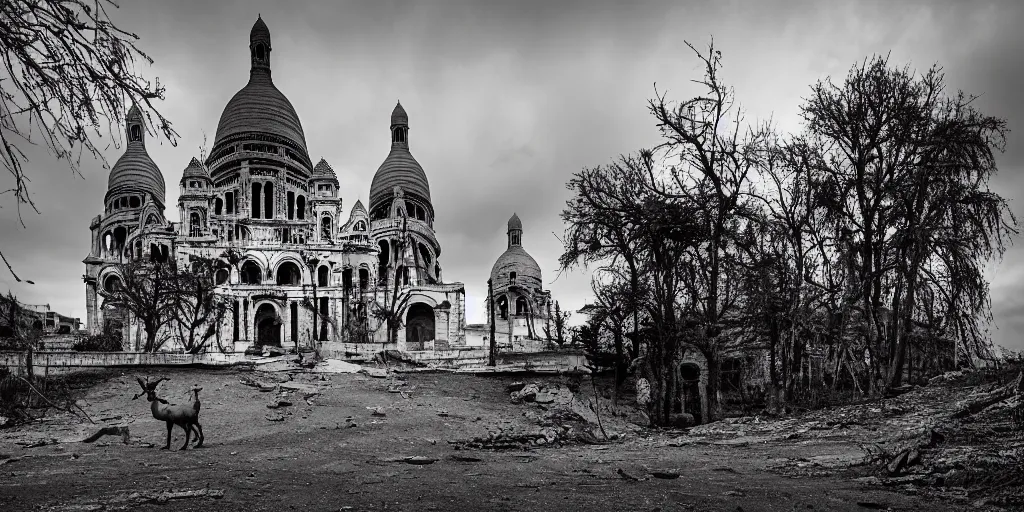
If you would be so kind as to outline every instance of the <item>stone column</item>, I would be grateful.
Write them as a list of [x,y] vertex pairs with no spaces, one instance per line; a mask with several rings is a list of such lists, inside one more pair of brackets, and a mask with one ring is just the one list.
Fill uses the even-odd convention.
[[102,329],[99,319],[97,304],[97,284],[95,278],[85,278],[86,292],[86,299],[87,317],[86,315],[87,331],[92,335],[96,335],[101,333]]

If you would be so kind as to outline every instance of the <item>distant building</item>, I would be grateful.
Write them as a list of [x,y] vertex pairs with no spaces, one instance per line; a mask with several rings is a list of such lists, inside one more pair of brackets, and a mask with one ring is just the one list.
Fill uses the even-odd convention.
[[[549,334],[554,335],[550,324],[551,292],[543,289],[542,272],[537,262],[523,247],[523,224],[515,212],[508,222],[507,231],[508,243],[506,251],[500,255],[493,265],[490,276],[493,291],[495,334],[498,346],[504,349],[519,350],[541,349]],[[467,326],[467,343],[471,345],[486,345],[490,334],[490,322],[492,317],[488,301],[487,323]]]
[[[0,338],[14,337],[16,328],[25,329],[37,332],[41,335],[60,334],[69,334],[79,332],[81,325],[80,319],[63,315],[51,310],[50,305],[30,305],[11,300],[9,296],[0,295]],[[16,309],[15,325],[10,325],[11,316],[10,311],[12,306]]]

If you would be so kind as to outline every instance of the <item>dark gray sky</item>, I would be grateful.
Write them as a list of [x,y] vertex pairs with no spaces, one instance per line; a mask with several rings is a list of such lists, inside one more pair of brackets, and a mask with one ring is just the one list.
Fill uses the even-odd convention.
[[[177,222],[178,179],[207,134],[211,145],[222,108],[248,78],[248,32],[260,12],[270,29],[273,42],[272,66],[275,83],[297,108],[314,162],[324,156],[338,173],[346,210],[359,198],[366,204],[370,180],[390,149],[389,115],[399,98],[410,115],[410,149],[427,172],[430,183],[445,279],[467,283],[469,321],[483,322],[483,299],[491,265],[505,248],[505,222],[516,211],[524,223],[524,245],[540,264],[549,287],[565,309],[579,309],[590,294],[588,274],[556,275],[562,226],[558,215],[569,195],[564,185],[573,172],[659,142],[654,121],[645,108],[655,86],[677,100],[690,95],[701,70],[683,39],[703,48],[713,35],[723,54],[726,78],[753,120],[773,117],[783,131],[798,131],[798,108],[811,83],[828,76],[841,81],[852,64],[874,53],[891,52],[893,62],[922,70],[937,62],[945,68],[948,87],[982,95],[976,106],[984,112],[1007,118],[1012,130],[995,187],[1019,214],[1024,191],[1022,134],[1024,77],[1024,1],[666,1],[421,1],[306,2],[141,0],[123,3],[112,15],[116,23],[141,36],[140,45],[156,62],[143,71],[168,87],[162,109],[182,136],[179,146],[147,144],[168,185],[168,217]],[[30,164],[34,197],[42,213],[25,215],[26,229],[19,227],[11,200],[0,200],[0,227],[5,253],[23,277],[36,281],[35,286],[16,283],[6,272],[0,273],[0,291],[9,288],[29,303],[48,303],[62,313],[85,317],[82,258],[88,253],[90,219],[101,212],[108,172],[95,162],[83,163],[84,180],[72,176],[66,165],[33,150]],[[1013,248],[993,274],[992,291],[999,343],[1021,349],[1024,320],[1024,252]],[[122,151],[113,148],[106,154],[112,165]]]

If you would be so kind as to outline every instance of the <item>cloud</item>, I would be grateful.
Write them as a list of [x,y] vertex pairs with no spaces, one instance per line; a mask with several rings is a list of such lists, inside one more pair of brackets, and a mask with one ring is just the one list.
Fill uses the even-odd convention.
[[[893,62],[923,69],[938,61],[944,68],[950,88],[982,95],[976,104],[981,111],[1006,117],[1014,129],[1024,118],[1022,53],[1024,34],[1015,27],[1024,8],[1019,2],[814,2],[810,1],[712,2],[529,1],[525,2],[339,2],[203,1],[165,2],[150,0],[125,4],[112,15],[116,21],[142,37],[139,44],[156,62],[142,71],[168,87],[162,108],[182,136],[177,147],[149,140],[149,151],[166,176],[169,219],[177,220],[176,201],[181,173],[206,137],[211,146],[222,108],[248,80],[248,33],[259,12],[272,31],[273,80],[298,111],[313,161],[325,157],[338,174],[346,211],[359,198],[366,204],[370,181],[390,149],[389,116],[399,98],[409,113],[411,151],[428,173],[445,278],[467,283],[471,321],[483,321],[482,301],[492,263],[506,248],[505,224],[514,211],[524,220],[524,245],[541,266],[554,295],[567,311],[579,309],[589,296],[589,278],[583,271],[558,276],[560,212],[569,196],[564,184],[574,172],[660,142],[646,103],[657,88],[676,100],[694,95],[701,69],[684,40],[703,50],[713,36],[724,57],[723,78],[733,85],[750,122],[772,118],[783,131],[799,130],[799,107],[811,84],[828,76],[839,82],[853,64],[871,55],[891,52]],[[65,165],[32,150],[33,192],[42,213],[26,215],[26,230],[18,226],[10,200],[0,199],[2,249],[20,273],[40,284],[20,285],[4,274],[0,281],[30,302],[48,302],[65,314],[84,316],[83,260],[89,248],[89,221],[101,211],[107,172],[94,162],[83,165],[84,179],[72,178]],[[993,288],[999,342],[1014,344],[1020,310],[1011,299],[1024,294],[1016,274],[996,272]],[[1010,134],[994,187],[1016,206],[1024,196],[1024,160],[1019,129]],[[1017,248],[1007,253],[1004,268],[1019,268],[1024,256]],[[111,163],[120,155],[114,148],[106,153]]]

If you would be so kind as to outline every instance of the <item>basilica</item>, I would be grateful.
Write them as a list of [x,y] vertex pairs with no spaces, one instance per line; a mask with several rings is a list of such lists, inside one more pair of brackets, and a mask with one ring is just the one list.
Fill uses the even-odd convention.
[[[272,79],[270,30],[260,17],[251,29],[249,45],[251,68],[248,83],[229,100],[220,117],[213,145],[205,161],[194,158],[183,168],[175,222],[165,217],[166,186],[162,172],[146,151],[146,127],[139,109],[132,107],[126,118],[127,148],[110,171],[103,212],[91,221],[92,243],[85,265],[87,328],[91,334],[116,333],[126,351],[142,351],[145,337],[140,321],[112,295],[125,284],[122,272],[127,261],[174,262],[184,269],[194,260],[217,261],[216,293],[229,306],[211,329],[221,350],[237,352],[276,347],[342,348],[363,345],[407,351],[423,351],[486,345],[485,326],[467,326],[465,285],[442,280],[441,245],[435,235],[435,212],[426,173],[410,151],[410,117],[400,103],[392,110],[389,129],[390,150],[373,177],[366,206],[358,199],[346,210],[335,172],[326,160],[311,161],[299,115]],[[539,266],[522,247],[522,223],[515,214],[508,224],[508,250],[496,261],[491,277],[495,284],[496,341],[509,349],[544,338],[550,312],[550,293],[543,288]],[[181,350],[176,330],[167,324],[163,350]],[[388,329],[375,311],[395,309],[397,332]]]

